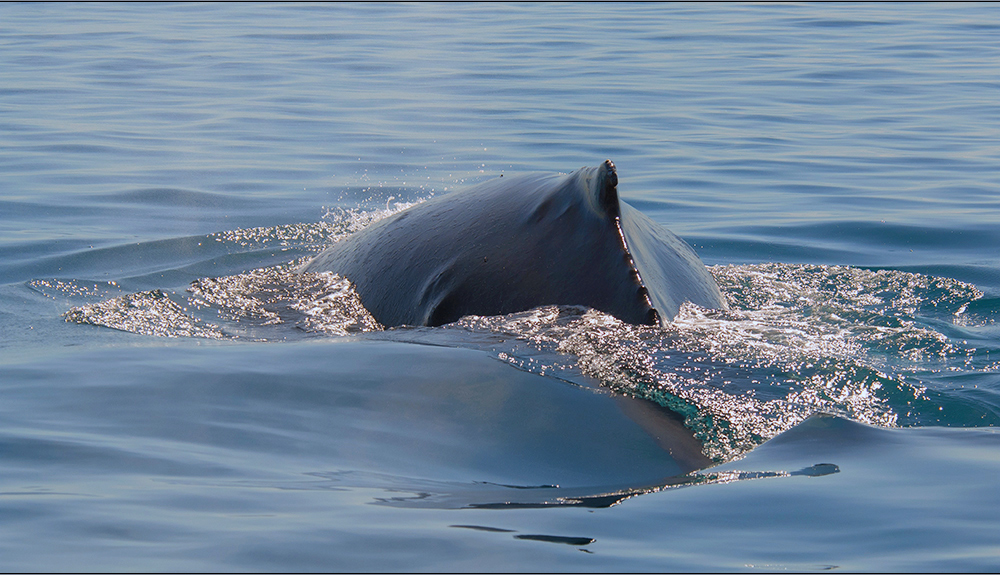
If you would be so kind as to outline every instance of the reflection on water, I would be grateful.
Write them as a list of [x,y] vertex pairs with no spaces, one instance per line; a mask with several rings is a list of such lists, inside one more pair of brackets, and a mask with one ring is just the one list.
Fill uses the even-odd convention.
[[[412,495],[375,498],[377,504],[401,507],[460,509],[525,509],[576,506],[590,508],[611,507],[633,497],[673,489],[699,485],[726,484],[738,481],[797,476],[816,477],[840,472],[836,464],[822,463],[795,471],[746,472],[742,471],[697,472],[681,476],[672,477],[658,483],[631,487],[577,488],[561,488],[557,486],[511,486],[483,483],[466,485],[395,479],[396,487],[383,487],[388,491],[412,492]],[[353,479],[368,487],[386,485],[378,478]],[[330,479],[350,485],[350,478],[338,473]]]
[[[0,556],[5,570],[330,571],[622,570],[675,571],[841,568],[854,571],[996,571],[998,414],[1000,242],[997,7],[989,4],[847,5],[519,4],[28,4],[0,4],[0,449],[4,456]],[[607,158],[620,169],[622,198],[693,245],[735,305],[724,315],[688,307],[668,330],[636,329],[578,308],[545,308],[502,318],[468,318],[440,329],[379,330],[355,306],[343,278],[292,276],[294,264],[387,211],[505,173],[575,169]],[[370,503],[422,493],[460,505],[583,501],[618,505],[446,509]],[[721,465],[691,475],[650,431],[700,443]],[[657,429],[626,417],[621,394],[653,399],[681,414]],[[695,490],[668,487],[675,477],[702,477]],[[818,461],[841,469],[816,478],[767,474],[830,470]],[[358,473],[355,487],[332,481],[333,473]]]

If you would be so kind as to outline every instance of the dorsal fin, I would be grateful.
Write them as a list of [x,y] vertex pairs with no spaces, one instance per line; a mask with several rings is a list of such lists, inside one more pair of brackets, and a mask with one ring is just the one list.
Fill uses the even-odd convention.
[[616,169],[612,161],[608,159],[600,166],[599,171],[600,184],[599,201],[602,207],[610,214],[617,216],[619,212],[617,188],[618,179]]
[[605,217],[613,219],[620,217],[620,209],[617,188],[618,179],[616,169],[612,161],[608,159],[599,166],[580,169],[574,174],[583,179],[583,184],[588,191],[588,198],[591,209]]

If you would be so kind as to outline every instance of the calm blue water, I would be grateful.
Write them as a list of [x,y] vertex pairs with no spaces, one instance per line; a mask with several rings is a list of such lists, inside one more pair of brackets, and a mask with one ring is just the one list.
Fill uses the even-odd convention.
[[[1000,328],[1000,7],[993,5],[246,5],[1,5],[0,16],[0,569],[41,571],[463,571],[1000,570]],[[380,330],[346,305],[335,277],[298,277],[289,270],[331,241],[411,203],[507,173],[570,170],[613,159],[624,199],[692,244],[711,269],[733,309],[725,315],[689,308],[667,329],[637,328],[576,308],[546,308],[499,318],[468,318],[444,328]]]

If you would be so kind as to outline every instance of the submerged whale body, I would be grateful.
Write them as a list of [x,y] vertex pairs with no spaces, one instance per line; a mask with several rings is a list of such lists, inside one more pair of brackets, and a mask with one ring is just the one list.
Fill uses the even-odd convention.
[[325,250],[300,269],[307,272],[332,271],[350,280],[368,311],[385,327],[404,325],[444,325],[467,315],[501,315],[528,310],[543,305],[585,305],[629,323],[652,325],[671,321],[685,300],[707,308],[726,308],[724,299],[704,264],[685,242],[618,198],[616,169],[610,159],[597,167],[582,168],[570,174],[535,174],[497,178],[458,192],[437,197],[377,222]]

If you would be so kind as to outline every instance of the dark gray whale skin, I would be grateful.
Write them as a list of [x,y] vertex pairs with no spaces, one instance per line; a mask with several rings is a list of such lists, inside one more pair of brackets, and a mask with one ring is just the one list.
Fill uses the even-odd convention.
[[726,302],[704,264],[685,242],[618,198],[616,169],[610,159],[599,166],[582,168],[570,174],[532,174],[500,177],[461,191],[439,196],[377,222],[329,247],[299,270],[305,272],[334,272],[352,281],[365,308],[385,327],[404,325],[444,325],[467,315],[499,315],[523,311],[547,304],[589,306],[632,324],[665,324],[674,318],[684,300],[706,308],[726,308]]

